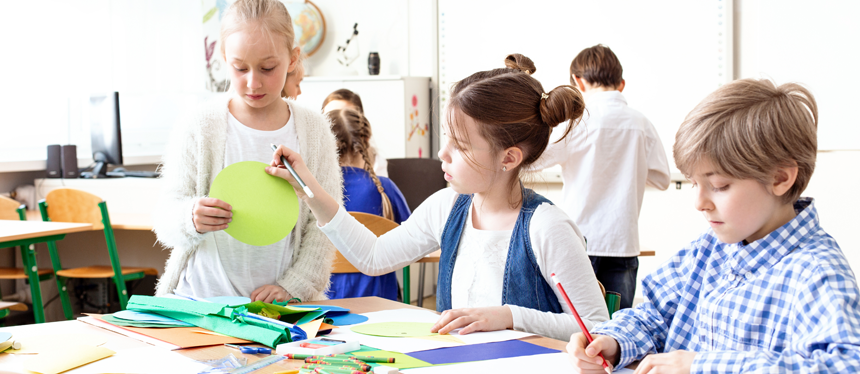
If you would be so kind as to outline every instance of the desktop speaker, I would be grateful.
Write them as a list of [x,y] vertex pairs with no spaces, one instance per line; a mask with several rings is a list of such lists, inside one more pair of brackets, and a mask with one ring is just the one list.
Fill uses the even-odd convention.
[[61,145],[48,145],[47,148],[46,173],[46,178],[62,178],[61,161]]
[[70,179],[79,178],[79,172],[77,158],[76,145],[62,145],[62,160],[63,178]]

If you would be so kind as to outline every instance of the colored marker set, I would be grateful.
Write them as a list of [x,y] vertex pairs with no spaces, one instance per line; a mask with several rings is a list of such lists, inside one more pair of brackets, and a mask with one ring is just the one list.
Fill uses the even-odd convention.
[[333,354],[339,354],[359,350],[360,346],[359,342],[354,340],[342,340],[326,338],[317,338],[281,344],[277,346],[277,354],[283,355],[290,354],[299,354],[319,356],[323,356]]
[[304,359],[306,364],[302,366],[300,373],[324,373],[347,374],[363,374],[372,371],[372,367],[367,362],[382,363],[393,363],[395,358],[380,358],[369,356],[361,356],[345,354],[340,354],[324,356],[307,355],[299,354],[286,354],[286,357],[292,359]]

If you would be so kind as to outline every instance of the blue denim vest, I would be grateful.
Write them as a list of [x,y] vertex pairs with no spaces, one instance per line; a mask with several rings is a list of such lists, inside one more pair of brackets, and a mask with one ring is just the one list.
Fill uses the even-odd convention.
[[[546,283],[537,264],[532,250],[529,233],[529,224],[536,208],[543,203],[552,203],[547,199],[529,189],[523,189],[523,203],[512,233],[505,266],[501,305],[510,304],[547,312],[562,313],[563,311],[550,285]],[[465,225],[472,199],[472,195],[459,195],[449,216],[441,238],[441,252],[437,290],[437,311],[441,312],[451,308],[451,283],[460,240]]]

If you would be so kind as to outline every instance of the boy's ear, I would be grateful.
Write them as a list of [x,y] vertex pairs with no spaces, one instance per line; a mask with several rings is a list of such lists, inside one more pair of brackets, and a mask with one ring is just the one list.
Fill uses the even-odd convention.
[[793,166],[788,166],[778,167],[775,172],[774,175],[772,190],[775,196],[781,196],[788,192],[796,181],[798,170],[797,162],[793,161]]
[[626,83],[625,80],[622,79],[621,83],[616,87],[617,91],[622,92],[623,92]]
[[506,168],[506,170],[512,170],[517,167],[522,163],[523,159],[523,154],[522,150],[518,147],[514,146],[514,147],[507,148],[504,152],[504,156],[502,160],[502,166]]
[[573,81],[581,93],[585,93],[586,89],[582,78],[574,75],[571,75]]

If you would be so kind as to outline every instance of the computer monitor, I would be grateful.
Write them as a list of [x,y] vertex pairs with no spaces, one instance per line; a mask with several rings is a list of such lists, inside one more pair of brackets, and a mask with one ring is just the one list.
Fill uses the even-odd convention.
[[118,91],[104,94],[95,94],[90,96],[90,124],[92,152],[95,163],[92,174],[93,178],[107,177],[107,164],[119,165],[123,164],[120,126],[119,95]]

